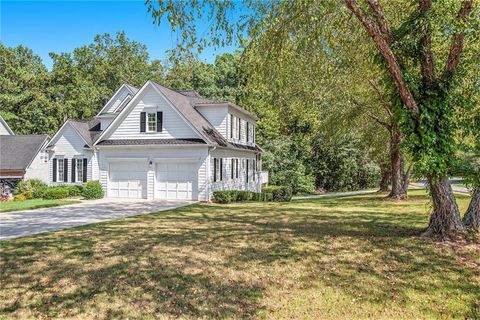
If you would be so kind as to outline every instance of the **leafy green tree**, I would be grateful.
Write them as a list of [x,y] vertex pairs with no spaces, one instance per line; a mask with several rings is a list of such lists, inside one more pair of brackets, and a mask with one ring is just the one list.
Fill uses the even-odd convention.
[[52,134],[61,123],[61,119],[62,107],[53,101],[51,95],[51,79],[47,69],[43,64],[40,57],[36,55],[29,49],[23,46],[19,46],[14,48],[9,48],[0,43],[0,113],[9,124],[13,131],[18,134]]
[[[475,37],[475,31],[478,37],[478,8],[474,11],[474,1],[444,1],[441,5],[430,0],[419,0],[416,6],[404,6],[409,15],[400,21],[394,18],[390,20],[377,0],[365,0],[363,8],[357,0],[344,0],[347,7],[357,18],[375,44],[381,56],[381,62],[389,74],[388,79],[392,84],[404,107],[402,128],[407,140],[407,144],[418,165],[420,172],[428,178],[434,208],[429,225],[424,234],[445,237],[454,237],[465,229],[447,176],[449,169],[454,164],[456,151],[455,134],[456,125],[454,113],[456,108],[460,108],[457,89],[467,84],[462,78],[469,78],[474,71],[471,65],[460,64],[464,55],[480,54],[476,45],[469,45],[468,36]],[[399,23],[391,25],[386,21],[393,21]],[[450,45],[444,46],[449,39]],[[443,66],[437,61],[444,61]]]
[[[182,32],[181,48],[201,47],[211,44],[216,45],[228,43],[236,39],[241,42],[246,30],[251,39],[266,34],[270,35],[269,48],[272,55],[279,51],[288,39],[302,32],[307,34],[304,45],[309,54],[317,54],[308,45],[317,41],[325,43],[333,42],[334,46],[325,48],[328,55],[335,56],[335,39],[339,34],[352,31],[343,24],[346,8],[360,21],[353,33],[365,28],[376,49],[366,58],[372,67],[380,66],[385,76],[381,77],[383,87],[391,89],[388,95],[394,106],[402,106],[396,112],[407,147],[418,167],[418,171],[428,178],[434,209],[425,235],[453,237],[464,231],[457,204],[447,178],[447,173],[455,158],[456,144],[454,139],[457,123],[453,115],[455,109],[465,107],[457,93],[469,89],[467,80],[475,76],[474,64],[461,62],[473,61],[471,57],[479,56],[478,46],[479,12],[472,0],[457,1],[447,0],[433,4],[430,0],[390,2],[383,7],[375,0],[342,0],[346,7],[341,7],[339,1],[290,1],[265,4],[257,1],[243,1],[241,5],[249,7],[248,13],[232,22],[230,13],[239,7],[234,1],[217,2],[207,1],[186,6],[176,6],[174,0],[156,2],[146,1],[154,20],[158,22],[166,15],[172,27]],[[216,19],[208,31],[208,38],[199,36],[196,24],[201,18]],[[331,33],[331,37],[326,38],[318,36],[325,30]],[[325,20],[336,21],[332,17],[339,16],[338,23],[325,24]],[[245,46],[249,46],[255,41],[245,41]],[[358,42],[359,47],[366,42]]]
[[281,138],[273,140],[266,141],[264,147],[266,151],[263,156],[262,160],[262,164],[265,169],[269,171],[269,183],[274,185],[291,186],[293,194],[302,193],[309,193],[314,191],[315,187],[315,178],[306,164],[309,157],[309,143],[304,137],[298,136],[293,136],[288,139]]
[[150,62],[146,46],[127,38],[124,32],[118,32],[114,38],[107,33],[102,35],[97,35],[92,44],[77,48],[71,53],[50,53],[53,63],[52,76],[54,97],[57,101],[61,101],[65,109],[65,115],[70,118],[88,119],[95,115],[121,85],[125,83],[140,87],[149,79],[162,82],[164,74],[163,67],[159,61]]

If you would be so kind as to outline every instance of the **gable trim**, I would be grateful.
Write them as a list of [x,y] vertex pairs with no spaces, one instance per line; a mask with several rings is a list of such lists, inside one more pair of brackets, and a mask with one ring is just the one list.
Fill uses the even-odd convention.
[[185,122],[188,126],[202,138],[207,141],[211,141],[207,137],[191,124],[191,122],[182,114],[178,110],[174,105],[162,92],[158,90],[153,82],[149,79],[142,87],[132,98],[108,127],[102,134],[98,137],[93,145],[95,146],[106,137],[108,138],[112,133],[112,130],[116,130],[122,121],[124,120],[123,117],[130,112],[132,107],[135,106],[139,98],[144,92],[149,87],[153,88],[157,94],[164,98],[167,103]]
[[[99,116],[107,107],[113,100],[117,95],[118,94],[120,93],[123,88],[126,88],[131,94],[133,99],[133,96],[135,96],[134,92],[124,83],[112,96],[108,101],[98,113],[97,116]],[[124,101],[123,99],[122,102]]]
[[85,139],[78,131],[75,127],[76,126],[71,125],[70,120],[67,120],[52,138],[50,141],[49,146],[49,147],[53,145],[57,142],[61,132],[64,130],[68,123],[72,128],[73,128],[76,133],[85,143],[88,147],[92,147],[90,145]]
[[15,135],[13,131],[9,126],[7,122],[5,121],[1,115],[0,116],[0,121],[9,133],[11,135]]
[[48,136],[46,136],[44,141],[43,142],[37,150],[34,156],[31,160],[27,166],[25,170],[25,174],[29,168],[32,163],[38,155],[42,150],[43,149],[47,146],[49,141],[50,141]]

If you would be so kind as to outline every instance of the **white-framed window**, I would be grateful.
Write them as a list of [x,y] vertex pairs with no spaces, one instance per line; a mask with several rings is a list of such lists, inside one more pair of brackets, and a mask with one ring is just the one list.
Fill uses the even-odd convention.
[[67,174],[64,169],[64,158],[62,157],[57,157],[57,181],[61,182],[65,182],[64,181],[65,174]]
[[157,130],[157,116],[156,112],[148,112],[147,115],[147,132],[156,132]]
[[76,161],[76,182],[83,182],[84,177],[83,176],[84,170],[83,165],[84,163],[83,158],[78,158],[74,161]]

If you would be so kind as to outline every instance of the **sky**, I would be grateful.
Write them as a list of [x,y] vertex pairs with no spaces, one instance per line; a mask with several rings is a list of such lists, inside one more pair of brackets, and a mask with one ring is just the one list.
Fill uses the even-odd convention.
[[[114,36],[117,31],[125,31],[128,38],[146,45],[150,54],[150,59],[166,59],[166,50],[174,48],[177,42],[177,35],[172,32],[168,23],[163,23],[159,26],[153,24],[153,20],[147,11],[143,0],[129,1],[12,1],[0,0],[0,41],[10,48],[21,44],[33,50],[34,53],[40,56],[47,67],[51,70],[52,62],[48,54],[50,52],[72,52],[74,48],[92,43],[95,34],[109,33]],[[234,46],[220,49],[205,48],[199,58],[208,62],[213,62],[216,56],[224,52],[234,52]]]

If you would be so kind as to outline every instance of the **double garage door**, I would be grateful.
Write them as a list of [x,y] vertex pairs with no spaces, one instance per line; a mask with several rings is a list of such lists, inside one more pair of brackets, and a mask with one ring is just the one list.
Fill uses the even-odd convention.
[[[155,181],[154,186],[154,199],[177,200],[193,200],[197,199],[197,167],[195,163],[172,162],[156,163]],[[148,165],[143,161],[131,161],[127,162],[110,162],[108,190],[108,196],[116,198],[147,198],[147,179]]]

